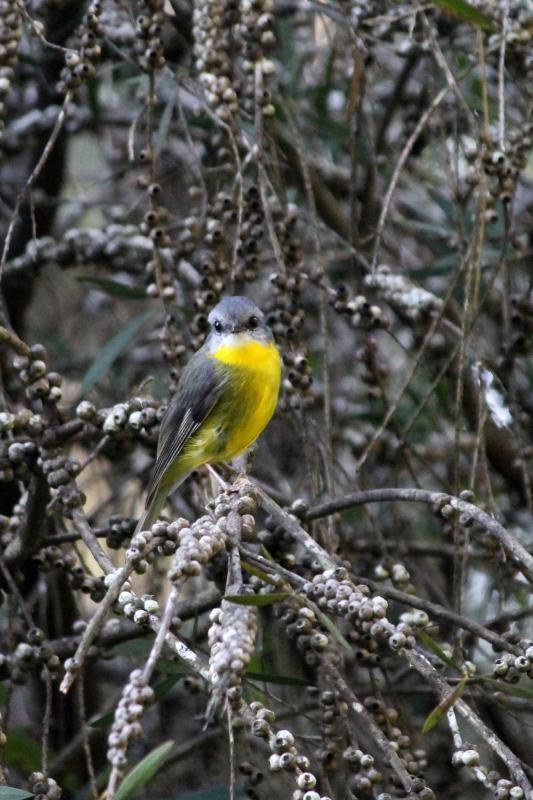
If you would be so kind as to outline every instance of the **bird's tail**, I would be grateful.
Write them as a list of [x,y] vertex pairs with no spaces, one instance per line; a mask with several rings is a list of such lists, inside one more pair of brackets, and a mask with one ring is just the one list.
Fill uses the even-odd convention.
[[165,487],[159,487],[137,523],[135,530],[134,535],[143,530],[148,530],[156,521],[167,497],[168,491]]
[[143,530],[148,530],[157,520],[166,500],[170,493],[180,485],[187,476],[188,472],[173,484],[163,483],[158,487],[147,505],[146,509],[140,518],[135,528],[134,535]]

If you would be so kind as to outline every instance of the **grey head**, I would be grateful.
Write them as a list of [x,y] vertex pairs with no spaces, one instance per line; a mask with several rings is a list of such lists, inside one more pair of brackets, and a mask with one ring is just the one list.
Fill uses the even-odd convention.
[[215,343],[223,336],[239,334],[249,336],[260,342],[266,343],[272,340],[272,332],[265,322],[263,313],[251,299],[241,296],[226,296],[213,308],[208,317],[208,321],[211,327],[209,338],[210,342]]

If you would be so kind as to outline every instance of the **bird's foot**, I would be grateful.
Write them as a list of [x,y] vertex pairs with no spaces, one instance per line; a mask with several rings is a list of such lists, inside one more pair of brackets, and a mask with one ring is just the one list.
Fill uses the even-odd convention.
[[223,490],[227,490],[229,487],[229,485],[210,464],[205,464],[207,470],[216,484],[220,486]]
[[238,474],[239,476],[243,475],[247,475],[250,471],[257,449],[257,445],[254,443],[243,453],[233,459],[231,463],[233,468]]

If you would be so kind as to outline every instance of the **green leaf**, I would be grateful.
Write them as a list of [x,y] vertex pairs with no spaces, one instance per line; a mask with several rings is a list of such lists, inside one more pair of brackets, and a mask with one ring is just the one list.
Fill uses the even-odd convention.
[[429,650],[448,666],[459,673],[463,673],[461,669],[443,650],[437,642],[424,631],[418,631],[417,635],[420,640],[425,646]]
[[257,672],[248,670],[245,674],[246,679],[258,680],[265,683],[270,683],[284,685],[300,686],[305,687],[311,685],[310,681],[300,678],[290,676],[278,675],[266,672]]
[[166,104],[161,116],[155,144],[155,153],[156,157],[159,156],[163,148],[167,143],[169,130],[175,110],[175,95],[172,91],[169,101]]
[[[154,702],[164,697],[183,675],[188,673],[188,668],[182,666],[180,670],[175,670],[175,673],[169,675],[165,678],[154,685]],[[89,726],[96,728],[107,728],[114,720],[115,708],[99,716],[89,719]],[[157,664],[157,669],[167,669],[160,664],[161,661],[168,661],[165,659],[160,659]],[[181,666],[169,661],[168,663],[174,666]]]
[[94,289],[108,295],[122,299],[143,300],[147,300],[148,296],[143,288],[132,286],[122,282],[89,275],[83,274],[76,277],[76,280],[80,283],[88,284]]
[[125,348],[131,345],[132,341],[138,334],[148,319],[152,316],[152,312],[148,311],[130,321],[123,329],[108,341],[100,351],[87,371],[83,380],[80,392],[82,396],[106,373],[114,362]]
[[329,617],[325,614],[313,603],[312,607],[320,622],[331,634],[338,644],[348,652],[353,653],[353,648],[341,633]]
[[39,769],[41,761],[41,748],[40,743],[30,737],[23,728],[11,728],[4,751],[5,761],[13,768],[17,768],[28,773]]
[[88,105],[92,115],[94,122],[99,123],[101,120],[101,109],[99,99],[99,80],[95,78],[91,78],[87,81]]
[[148,639],[145,638],[141,639],[133,639],[124,641],[117,644],[112,648],[111,653],[113,657],[117,656],[130,659],[137,659],[147,657],[151,650],[153,642]]
[[[226,784],[214,784],[205,788],[183,793],[181,791],[176,795],[172,795],[172,800],[230,800],[229,786]],[[238,791],[237,796],[237,800],[245,800],[245,795]]]
[[433,729],[447,712],[462,695],[468,681],[468,677],[466,675],[454,690],[452,691],[445,697],[440,702],[427,717],[423,725],[422,730],[423,733],[427,733]]
[[263,582],[275,586],[279,584],[274,578],[264,571],[257,567],[251,565],[245,561],[241,561],[242,568],[249,574],[253,575],[256,577],[260,578]]
[[126,800],[137,792],[151,780],[158,770],[168,757],[174,745],[174,741],[167,741],[152,751],[146,756],[130,771],[121,784],[115,796],[115,800]]
[[175,685],[182,675],[177,674],[171,675],[154,685],[154,701],[158,701],[168,693]]
[[494,21],[487,15],[480,11],[465,0],[433,0],[433,4],[437,6],[442,10],[450,15],[479,27],[494,31],[496,28]]
[[236,604],[250,606],[266,606],[274,604],[295,596],[290,593],[268,593],[270,594],[252,595],[225,595],[223,599]]
[[114,716],[114,709],[100,716],[94,717],[88,720],[89,727],[98,728],[107,728],[113,722]]
[[185,662],[169,659],[161,656],[157,661],[156,665],[156,669],[161,672],[167,673],[169,675],[175,675],[182,676],[190,673],[190,668]]
[[523,698],[529,699],[533,699],[533,688],[529,688],[525,686],[509,684],[498,681],[497,680],[488,678],[484,683],[487,682],[491,684],[492,688],[496,691]]
[[0,800],[26,800],[35,797],[33,793],[23,790],[11,787],[5,786],[0,786]]

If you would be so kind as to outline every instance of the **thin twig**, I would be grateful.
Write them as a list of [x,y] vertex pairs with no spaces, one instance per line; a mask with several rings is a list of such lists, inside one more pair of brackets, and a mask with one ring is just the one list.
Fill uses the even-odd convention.
[[83,541],[102,570],[106,573],[111,572],[116,568],[103,549],[91,528],[85,514],[81,508],[77,508],[72,513],[72,517],[75,527],[79,532]]
[[30,347],[18,337],[16,333],[0,325],[0,344],[6,344],[20,356],[27,357],[30,355],[31,351]]
[[26,195],[32,188],[45,165],[55,145],[60,134],[66,118],[67,109],[72,97],[72,93],[69,89],[66,94],[60,111],[53,129],[40,157],[36,165],[27,180],[23,188],[18,194],[5,239],[2,254],[0,261],[0,283],[10,248],[12,238],[22,203]]
[[82,668],[78,681],[78,702],[83,751],[84,751],[86,768],[89,776],[89,781],[92,800],[98,800],[98,791],[92,755],[90,746],[89,731],[86,718],[85,699],[84,695],[85,691],[84,671]]
[[509,0],[502,0],[503,12],[500,47],[499,52],[498,75],[498,137],[500,150],[505,152],[505,63],[506,43],[509,13]]
[[390,204],[400,176],[411,151],[421,133],[434,112],[438,107],[448,92],[450,86],[446,86],[438,93],[430,105],[421,116],[415,128],[403,148],[395,167],[388,186],[377,227],[373,251],[371,269],[375,272],[377,265],[382,235]]

